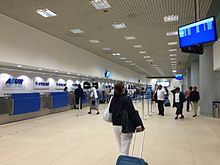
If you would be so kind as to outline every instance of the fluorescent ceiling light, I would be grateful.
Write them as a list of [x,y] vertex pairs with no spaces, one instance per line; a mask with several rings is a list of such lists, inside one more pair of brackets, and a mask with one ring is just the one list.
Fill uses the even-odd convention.
[[41,9],[37,10],[37,13],[44,17],[52,17],[57,16],[55,13],[50,10],[46,8],[47,9]]
[[169,15],[164,17],[164,22],[173,22],[178,21],[178,15]]
[[144,56],[145,59],[148,58],[152,57],[150,56]]
[[177,60],[177,58],[172,58],[169,60]]
[[168,45],[177,45],[177,42],[169,42]]
[[142,45],[133,45],[134,48],[142,48]]
[[139,51],[140,54],[144,54],[148,52],[145,51]]
[[170,57],[176,57],[178,55],[176,54],[170,54]]
[[177,49],[169,49],[169,52],[173,52],[178,50]]
[[148,62],[152,62],[154,60],[150,59],[148,60],[146,61]]
[[151,65],[156,68],[157,67],[159,66],[157,65]]
[[126,63],[132,63],[132,61],[126,61]]
[[79,76],[80,76],[80,74],[76,74]]
[[38,70],[42,70],[40,67]]
[[68,72],[67,74],[69,75],[71,73]]
[[133,66],[137,64],[134,63],[129,64]]
[[174,36],[178,35],[178,31],[174,31],[172,32],[168,32],[167,31],[166,36]]
[[59,71],[53,71],[57,73]]
[[90,43],[99,43],[101,42],[96,39],[93,40],[89,40]]
[[105,48],[101,48],[106,51],[111,51],[112,49],[107,47]]
[[112,53],[113,56],[120,56],[120,53]]
[[85,76],[88,77],[88,75]]
[[140,66],[135,66],[137,68]]
[[90,1],[94,7],[98,10],[103,10],[104,9],[111,8],[111,7],[107,0],[92,0]]
[[22,67],[22,65],[17,65],[17,67]]
[[124,24],[126,23],[121,23],[119,24],[112,24],[112,26],[116,29],[121,29],[126,28],[128,27]]
[[177,63],[177,61],[171,61],[171,64]]
[[174,73],[175,73],[178,71],[176,70],[171,71]]
[[78,28],[76,29],[71,29],[70,31],[75,34],[83,33],[85,32]]
[[45,75],[47,73],[41,73]]
[[135,36],[125,36],[125,39],[128,40],[132,40],[136,39]]
[[171,65],[173,66],[177,66],[177,64],[172,63]]
[[123,60],[127,59],[124,57],[119,58],[122,60]]

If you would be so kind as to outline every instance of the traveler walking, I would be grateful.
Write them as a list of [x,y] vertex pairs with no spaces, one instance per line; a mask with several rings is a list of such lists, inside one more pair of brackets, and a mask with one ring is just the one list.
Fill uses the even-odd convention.
[[187,106],[186,111],[189,112],[190,104],[190,94],[192,90],[192,88],[190,85],[189,90],[188,88],[185,92],[185,96],[187,101]]
[[94,110],[92,109],[97,110],[97,114],[96,112],[97,116],[99,114],[98,99],[98,95],[95,87],[92,87],[90,93],[90,108],[88,114],[91,114],[91,110]]
[[[115,136],[119,146],[120,155],[129,155],[129,149],[133,134],[135,131],[139,132],[144,130],[144,127],[142,122],[137,112],[134,108],[132,101],[130,97],[125,95],[125,91],[122,82],[120,82],[115,84],[114,89],[114,95],[111,101],[109,112],[112,113],[112,119],[113,127],[115,134]],[[127,120],[128,118],[130,122],[131,120],[131,125],[133,126],[131,132],[125,132],[125,130],[124,129],[127,123],[124,122],[124,118],[123,114],[127,113]]]
[[158,115],[164,116],[164,99],[166,94],[167,94],[164,88],[162,88],[162,85],[159,85],[157,91],[157,96],[158,110],[159,111]]
[[178,116],[181,115],[180,119],[184,119],[183,110],[183,104],[185,101],[185,94],[184,96],[183,92],[181,92],[179,87],[177,87],[176,90],[174,98],[174,107],[176,107],[176,115],[175,119],[178,119]]
[[198,106],[198,101],[200,100],[200,96],[198,90],[197,92],[197,88],[195,85],[193,88],[193,92],[192,90],[190,94],[190,99],[192,106],[193,111],[194,109],[194,113],[193,117],[196,117],[197,116]]
[[106,102],[109,103],[110,99],[110,86],[106,86],[105,90]]

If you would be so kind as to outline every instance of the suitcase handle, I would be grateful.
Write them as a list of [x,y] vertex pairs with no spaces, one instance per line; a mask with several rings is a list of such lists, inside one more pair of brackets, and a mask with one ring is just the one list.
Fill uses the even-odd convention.
[[[145,135],[145,130],[141,132],[144,132],[141,134],[143,134],[142,138],[141,147],[140,154],[140,158],[142,158],[143,154],[144,143]],[[136,138],[136,135],[137,133],[135,129],[133,144],[132,149],[132,157],[134,154],[134,150]]]

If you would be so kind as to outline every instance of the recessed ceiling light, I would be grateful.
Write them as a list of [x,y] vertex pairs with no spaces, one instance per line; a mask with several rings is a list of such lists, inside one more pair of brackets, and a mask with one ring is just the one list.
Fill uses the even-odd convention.
[[137,65],[134,63],[129,64],[132,66]]
[[38,70],[42,70],[40,67]]
[[76,74],[79,76],[80,76],[80,74]]
[[67,74],[69,75],[71,73],[68,72]]
[[169,60],[177,60],[177,58],[172,58]]
[[53,71],[57,73],[59,71]]
[[164,22],[173,22],[178,21],[178,15],[169,15],[164,17]]
[[158,65],[151,65],[154,67],[158,67]]
[[172,63],[171,65],[173,66],[177,66],[176,62],[175,64],[173,63]]
[[145,51],[139,51],[140,54],[144,54],[148,52]]
[[146,61],[148,62],[152,62],[154,60],[150,59],[148,60]]
[[22,67],[22,65],[17,65],[17,67]]
[[101,48],[105,51],[111,51],[112,49],[107,47],[105,48]]
[[173,31],[172,32],[168,32],[167,31],[166,36],[174,36],[178,35],[178,31]]
[[174,73],[175,73],[178,71],[176,70],[171,71]]
[[177,42],[169,42],[168,45],[177,45]]
[[101,42],[96,39],[92,39],[94,40],[89,40],[90,43],[99,43]]
[[107,0],[92,0],[90,1],[94,7],[98,10],[103,10],[104,9],[111,8],[111,7]]
[[142,45],[133,45],[134,48],[142,48]]
[[75,34],[83,33],[85,32],[78,28],[75,29],[71,29],[70,31]]
[[88,75],[85,76],[88,77]]
[[169,49],[169,52],[173,52],[177,51],[177,49]]
[[119,58],[122,60],[126,60],[126,58],[124,57]]
[[128,27],[124,24],[126,23],[121,23],[119,24],[112,24],[112,26],[116,29],[121,29],[126,28]]
[[120,56],[120,53],[112,53],[113,56]]
[[126,63],[132,63],[132,61],[126,61]]
[[46,8],[47,9],[41,9],[37,10],[37,13],[44,17],[52,17],[57,16],[55,13],[50,10]]
[[150,56],[144,56],[145,59],[148,58],[152,57]]
[[45,74],[47,73],[43,73],[41,74]]
[[135,36],[125,36],[125,39],[128,40],[132,40],[136,39]]
[[178,55],[176,54],[170,54],[170,57],[174,57]]

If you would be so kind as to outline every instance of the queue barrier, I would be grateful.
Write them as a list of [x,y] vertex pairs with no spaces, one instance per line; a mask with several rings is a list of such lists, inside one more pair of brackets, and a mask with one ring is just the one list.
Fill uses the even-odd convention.
[[68,105],[69,100],[68,96],[68,92],[50,92],[51,100],[51,107],[52,109],[56,108],[65,107]]
[[12,110],[11,114],[14,115],[22,114],[27,113],[33,112],[40,111],[41,102],[40,99],[40,93],[14,93],[11,95],[12,99]]

